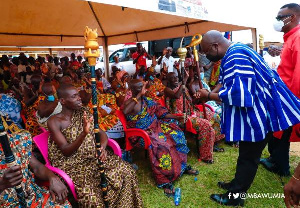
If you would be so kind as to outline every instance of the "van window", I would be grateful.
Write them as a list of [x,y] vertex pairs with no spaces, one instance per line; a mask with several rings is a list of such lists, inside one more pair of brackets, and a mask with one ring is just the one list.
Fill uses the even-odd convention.
[[131,47],[133,48],[127,48],[126,53],[126,55],[125,55],[123,60],[121,61],[133,61],[132,56],[132,54],[136,51],[136,47]]
[[121,59],[122,61],[124,49],[120,49],[116,51],[111,54],[109,59],[109,63],[114,63],[115,62],[113,58],[114,56],[118,56],[120,61]]

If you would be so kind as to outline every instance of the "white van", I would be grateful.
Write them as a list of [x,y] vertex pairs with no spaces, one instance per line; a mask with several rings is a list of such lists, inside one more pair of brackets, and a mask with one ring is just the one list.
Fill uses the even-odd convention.
[[[133,60],[131,57],[134,52],[136,52],[137,48],[136,46],[128,45],[129,46],[124,46],[124,47],[113,52],[109,57],[109,69],[110,75],[112,71],[111,67],[114,62],[114,56],[118,56],[119,57],[119,61],[123,66],[125,70],[126,71],[131,75],[135,74],[136,68],[135,64],[133,64]],[[104,67],[103,56],[98,63],[96,65],[96,69],[100,68],[104,69]],[[148,58],[146,62],[148,67],[150,67],[152,63],[152,60],[148,60]],[[158,64],[155,68],[155,69],[159,74],[160,68],[160,67]]]

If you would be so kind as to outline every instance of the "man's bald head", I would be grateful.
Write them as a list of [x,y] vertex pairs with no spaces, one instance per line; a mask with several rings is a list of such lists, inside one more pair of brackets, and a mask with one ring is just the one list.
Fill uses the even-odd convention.
[[68,85],[72,84],[72,80],[71,76],[67,75],[65,75],[60,79],[59,83],[60,81],[60,84],[66,85],[64,84],[70,84]]
[[208,43],[212,43],[216,42],[219,43],[221,41],[225,41],[222,39],[225,39],[221,32],[220,32],[216,30],[211,30],[209,31],[203,35],[201,43],[203,42]]
[[73,85],[67,84],[63,84],[65,85],[60,85],[59,89],[58,89],[57,93],[59,100],[63,107],[63,112],[65,107],[66,108],[73,110],[77,110],[81,108],[82,106],[82,101],[78,91]]
[[141,91],[143,87],[143,81],[139,79],[134,79],[129,82],[129,87],[131,90],[133,94],[133,96],[136,96],[140,91],[141,93]]
[[76,89],[73,85],[69,84],[61,84],[58,89],[57,91],[57,95],[59,99],[63,98],[67,98],[65,97],[68,96],[68,91],[72,89]]
[[202,40],[200,44],[201,50],[201,52],[205,54],[208,59],[214,62],[215,62],[223,58],[229,46],[230,46],[231,42],[222,35],[222,33],[216,30],[211,30],[204,34]]
[[133,79],[129,82],[129,86],[135,86],[139,84],[143,84],[143,81],[139,79]]
[[56,92],[54,92],[54,88],[52,84],[53,83],[48,82],[50,83],[44,83],[42,87],[42,92],[46,95],[52,95]]
[[173,77],[177,75],[176,74],[175,72],[169,72],[167,75],[167,80],[169,80]]

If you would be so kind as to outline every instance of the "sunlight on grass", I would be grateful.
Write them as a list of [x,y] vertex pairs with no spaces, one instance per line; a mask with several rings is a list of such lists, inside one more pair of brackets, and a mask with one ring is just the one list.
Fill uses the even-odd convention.
[[[188,145],[191,150],[188,156],[188,163],[192,165],[192,167],[198,169],[200,173],[195,181],[195,176],[185,175],[175,182],[175,187],[180,187],[182,190],[182,199],[180,205],[177,207],[188,208],[205,208],[224,207],[210,200],[209,196],[214,193],[225,193],[225,191],[217,187],[217,181],[229,181],[234,177],[237,158],[238,156],[238,149],[222,144],[220,145],[225,149],[225,153],[214,153],[215,164],[209,165],[202,162],[198,162],[195,145],[193,140],[189,140]],[[136,163],[139,168],[137,172],[139,180],[139,184],[145,207],[148,208],[162,208],[175,207],[173,200],[173,198],[169,198],[164,195],[163,190],[156,187],[152,174],[149,159],[144,156],[144,150],[140,149],[135,149],[133,155],[134,163]],[[274,174],[267,171],[260,165],[255,179],[248,193],[283,193],[283,187],[282,183],[286,183],[290,178],[281,178]],[[245,201],[245,207],[254,208],[273,208],[285,207],[282,199],[275,198],[271,199],[261,199],[249,199]],[[292,173],[300,160],[300,157],[292,156],[291,159],[291,170]],[[263,153],[264,157],[269,156],[266,148]]]

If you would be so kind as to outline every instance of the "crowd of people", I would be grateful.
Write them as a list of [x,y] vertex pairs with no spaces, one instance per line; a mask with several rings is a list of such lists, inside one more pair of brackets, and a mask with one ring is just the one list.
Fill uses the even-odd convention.
[[[163,189],[166,196],[173,196],[175,192],[173,183],[184,174],[196,176],[200,172],[188,165],[187,156],[190,150],[187,144],[187,123],[190,122],[197,141],[197,152],[199,161],[209,164],[214,163],[213,152],[225,152],[218,144],[222,140],[239,149],[235,178],[230,182],[218,182],[218,186],[226,190],[226,194],[212,194],[211,199],[221,204],[235,206],[245,204],[241,197],[232,198],[233,194],[247,192],[255,177],[260,162],[266,169],[282,176],[290,176],[289,155],[290,139],[299,140],[300,106],[299,49],[300,31],[300,6],[296,4],[287,4],[280,9],[276,19],[284,23],[280,29],[284,34],[285,45],[281,51],[282,60],[277,71],[270,68],[262,57],[250,47],[240,43],[233,43],[217,31],[212,30],[204,34],[200,47],[200,62],[198,68],[191,50],[188,49],[182,70],[172,56],[173,49],[169,47],[165,48],[162,55],[157,58],[148,54],[141,44],[137,42],[137,51],[132,54],[133,63],[136,64],[136,72],[130,76],[115,56],[110,79],[106,79],[102,69],[96,69],[97,106],[100,131],[96,132],[101,140],[101,154],[97,159],[94,137],[92,110],[93,110],[91,77],[87,60],[72,53],[70,57],[59,58],[50,56],[34,58],[28,57],[23,53],[13,58],[3,55],[0,61],[0,114],[17,160],[17,166],[7,168],[0,144],[0,207],[15,207],[19,203],[13,187],[21,183],[26,193],[27,205],[33,207],[72,207],[71,203],[67,200],[68,190],[61,179],[46,168],[42,156],[31,138],[42,133],[44,129],[49,131],[48,152],[52,165],[64,171],[74,182],[80,207],[104,207],[100,185],[100,168],[97,160],[102,161],[108,183],[108,197],[112,207],[143,207],[135,167],[126,152],[121,159],[106,147],[109,138],[116,140],[125,152],[124,127],[116,111],[120,111],[125,115],[127,128],[138,128],[144,130],[149,136],[151,144],[147,150],[153,175],[157,186]],[[300,170],[298,166],[291,180],[285,187],[286,206],[299,204],[300,192]],[[145,143],[140,136],[132,136],[128,141],[132,147],[144,147]],[[50,181],[48,189],[39,187],[36,183],[36,179]],[[260,158],[263,150],[268,143],[270,158]],[[146,58],[152,59],[152,65],[147,67]],[[160,66],[159,74],[155,69],[156,64]]]

